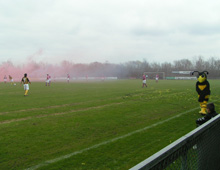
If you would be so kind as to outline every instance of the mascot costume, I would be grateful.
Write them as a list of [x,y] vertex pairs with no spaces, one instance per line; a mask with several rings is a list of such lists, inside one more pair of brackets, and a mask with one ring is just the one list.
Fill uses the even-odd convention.
[[203,115],[206,115],[206,111],[207,103],[209,99],[210,93],[210,86],[208,81],[207,80],[207,75],[210,74],[206,71],[200,72],[196,71],[194,71],[191,73],[192,75],[196,72],[198,73],[197,79],[198,79],[197,83],[196,84],[196,90],[198,94],[198,102],[200,103],[201,111],[199,113]]

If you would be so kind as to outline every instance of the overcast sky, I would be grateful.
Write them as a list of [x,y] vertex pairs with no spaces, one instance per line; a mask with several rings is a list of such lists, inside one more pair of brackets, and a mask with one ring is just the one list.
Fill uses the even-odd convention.
[[7,61],[20,64],[29,60],[33,60],[39,62],[58,63],[64,60],[70,61],[74,63],[107,62],[114,63],[120,63],[137,60],[143,61],[143,59],[150,62],[171,62],[175,60],[186,59],[190,59],[197,56],[202,56],[206,59],[213,57],[220,58],[220,1],[214,0],[113,0],[0,0],[0,63]]

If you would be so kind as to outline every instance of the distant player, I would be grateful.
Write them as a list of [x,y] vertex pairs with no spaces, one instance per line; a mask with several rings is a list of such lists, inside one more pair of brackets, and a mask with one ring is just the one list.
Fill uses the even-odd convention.
[[68,73],[67,75],[67,83],[69,83],[70,79],[70,75]]
[[155,80],[156,78],[156,83],[158,83],[159,77],[159,75],[157,73]]
[[27,76],[27,73],[25,73],[23,78],[21,80],[20,86],[23,82],[23,84],[25,92],[24,96],[27,96],[28,94],[29,88],[29,84],[31,84],[31,83]]
[[46,86],[50,86],[50,79],[51,79],[49,75],[50,74],[47,74],[46,81]]
[[13,76],[9,75],[9,79],[11,83],[11,85],[13,85],[13,81],[14,82],[12,77]]
[[7,76],[5,74],[4,79],[4,83],[7,83]]
[[145,74],[143,74],[142,79],[143,80],[142,83],[142,88],[147,87],[146,81],[146,77]]
[[51,81],[51,76],[49,74],[49,86],[50,86],[52,79]]

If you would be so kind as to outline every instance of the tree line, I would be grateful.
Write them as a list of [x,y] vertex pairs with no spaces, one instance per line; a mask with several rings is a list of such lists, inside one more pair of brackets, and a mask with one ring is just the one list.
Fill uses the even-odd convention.
[[150,63],[145,60],[141,61],[131,61],[124,63],[118,64],[114,64],[106,62],[105,63],[95,62],[88,64],[76,64],[70,63],[66,61],[63,61],[62,66],[66,68],[66,72],[68,72],[73,76],[86,76],[84,75],[91,76],[111,76],[121,78],[129,78],[131,77],[136,78],[140,78],[143,74],[145,72],[164,72],[166,76],[171,76],[175,75],[171,72],[174,71],[203,71],[205,70],[209,72],[209,78],[216,78],[220,77],[220,59],[216,59],[213,57],[207,60],[204,60],[202,56],[192,59],[192,61],[188,59],[185,59],[177,60],[172,63],[169,62],[159,63],[156,62]]

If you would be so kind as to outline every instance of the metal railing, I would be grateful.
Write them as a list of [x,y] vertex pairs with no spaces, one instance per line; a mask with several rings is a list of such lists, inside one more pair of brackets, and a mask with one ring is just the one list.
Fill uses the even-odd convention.
[[209,120],[209,121],[198,127],[194,130],[182,137],[145,160],[130,169],[131,170],[190,170],[220,170],[220,114]]

